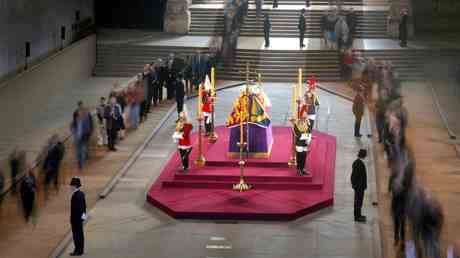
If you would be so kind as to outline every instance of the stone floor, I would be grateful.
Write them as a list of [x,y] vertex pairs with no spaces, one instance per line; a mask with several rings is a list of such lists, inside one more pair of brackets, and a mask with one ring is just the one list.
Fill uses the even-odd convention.
[[[370,217],[368,224],[357,224],[353,222],[353,193],[349,185],[350,167],[359,148],[372,148],[372,143],[366,138],[358,140],[351,136],[353,123],[350,102],[320,90],[321,105],[319,129],[337,136],[338,144],[336,170],[336,189],[334,206],[298,220],[289,222],[207,221],[174,220],[145,202],[146,192],[175,148],[170,137],[174,129],[174,118],[169,119],[166,125],[152,141],[106,199],[98,202],[90,211],[91,218],[86,227],[87,257],[176,257],[336,257],[379,257],[379,238],[377,209],[370,205],[376,198],[376,192],[372,156],[368,163],[370,188],[366,196],[364,212]],[[265,89],[272,102],[272,117],[274,124],[283,125],[287,123],[290,89],[281,84],[268,84]],[[239,88],[232,88],[218,93],[217,124],[224,122],[234,99],[239,93]],[[194,116],[195,104],[193,99],[187,103],[189,113]],[[62,257],[74,247],[70,244]],[[370,132],[366,125],[362,133]]]

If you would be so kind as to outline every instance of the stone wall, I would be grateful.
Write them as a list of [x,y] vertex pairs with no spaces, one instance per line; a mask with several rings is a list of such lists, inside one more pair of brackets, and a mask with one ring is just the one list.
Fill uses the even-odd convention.
[[166,10],[164,24],[164,30],[165,32],[181,34],[186,34],[189,32],[191,20],[191,14],[189,10],[189,7],[191,3],[191,0],[168,0]]
[[82,20],[88,17],[94,17],[94,0],[0,0],[0,42],[0,80],[4,79],[8,75],[14,73],[23,67],[25,59],[25,41],[31,42],[31,57],[28,61],[33,61],[47,56],[52,52],[61,47],[60,32],[61,25],[66,27],[66,41],[64,41],[64,46],[70,43],[72,25],[75,21],[76,11],[80,11],[80,19]]

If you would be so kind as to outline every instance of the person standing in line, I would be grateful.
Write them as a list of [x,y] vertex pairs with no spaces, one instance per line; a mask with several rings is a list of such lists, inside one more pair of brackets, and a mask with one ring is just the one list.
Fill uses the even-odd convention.
[[363,114],[364,116],[365,102],[363,92],[361,88],[360,89],[359,87],[358,92],[353,100],[353,103],[352,110],[355,117],[354,136],[358,138],[362,136],[360,132],[361,125]]
[[187,55],[185,63],[185,67],[183,72],[185,84],[185,94],[189,99],[191,96],[193,91],[192,88],[193,75],[192,68],[192,56],[188,55]]
[[268,48],[270,45],[270,35],[271,25],[270,18],[268,14],[265,14],[264,23],[264,32],[265,44],[265,48]]
[[174,141],[178,142],[178,149],[181,159],[184,173],[188,172],[189,164],[189,156],[192,150],[192,146],[190,136],[193,126],[189,121],[187,116],[185,112],[181,112],[178,119],[176,123],[176,130],[173,136]]
[[184,85],[182,73],[178,73],[177,78],[175,83],[176,91],[175,89],[176,95],[176,99],[178,115],[183,111],[184,102],[185,92],[185,85]]
[[362,215],[362,209],[365,191],[367,188],[367,179],[366,166],[364,160],[367,156],[367,151],[364,149],[360,149],[358,153],[358,158],[353,162],[352,167],[351,181],[352,187],[355,193],[354,198],[354,220],[357,222],[366,222],[366,217]]
[[37,185],[36,184],[36,179],[31,168],[29,170],[23,179],[21,183],[20,193],[21,197],[25,221],[28,222],[32,213],[34,205],[35,199],[35,194]]
[[407,47],[407,27],[408,17],[408,13],[407,9],[403,9],[401,12],[401,20],[399,26],[399,32],[400,46],[403,47]]
[[72,177],[70,184],[72,192],[71,203],[71,209],[70,220],[71,226],[74,245],[74,251],[69,256],[82,256],[84,252],[84,239],[83,222],[87,219],[86,212],[86,205],[85,194],[80,190],[81,184],[81,180],[77,177]]
[[300,48],[304,48],[305,47],[304,42],[304,38],[306,27],[306,22],[305,15],[306,9],[302,9],[299,18],[298,26],[299,34],[299,44]]
[[353,8],[350,8],[346,15],[346,21],[348,28],[349,32],[348,41],[346,45],[347,48],[351,48],[353,45],[354,37],[356,29],[356,25],[357,21],[356,15]]
[[309,150],[309,146],[312,140],[311,135],[311,131],[309,122],[307,118],[307,114],[306,110],[301,110],[299,114],[299,119],[291,118],[290,120],[293,125],[293,130],[295,137],[295,144],[297,167],[297,172],[299,176],[303,176],[310,173],[307,171],[305,171],[306,162],[307,158],[307,154]]
[[278,8],[278,0],[273,0],[273,4],[272,8]]
[[107,122],[106,123],[108,139],[108,149],[111,151],[116,151],[115,145],[117,139],[118,131],[120,128],[120,122],[122,118],[121,113],[121,107],[117,103],[116,98],[112,97],[110,100],[110,105],[106,106],[104,114],[104,116]]
[[306,7],[309,8],[310,6],[310,0],[305,0]]
[[106,106],[106,99],[105,97],[101,97],[99,106],[96,108],[98,123],[99,127],[98,134],[98,146],[102,146],[107,145],[107,138],[105,121],[104,114]]

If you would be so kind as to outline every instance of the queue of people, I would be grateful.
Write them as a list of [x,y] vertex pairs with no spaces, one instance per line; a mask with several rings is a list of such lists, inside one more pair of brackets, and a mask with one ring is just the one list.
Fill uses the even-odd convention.
[[[390,173],[388,184],[388,189],[391,199],[390,213],[393,221],[394,231],[393,230],[394,245],[399,255],[404,257],[424,257],[431,258],[446,257],[442,254],[441,245],[441,234],[445,219],[441,204],[423,185],[416,180],[416,161],[406,137],[406,131],[409,121],[409,113],[404,104],[404,99],[401,92],[401,83],[396,72],[394,71],[392,63],[387,61],[377,62],[372,59],[366,59],[359,54],[355,56],[363,65],[355,76],[355,82],[350,84],[357,93],[353,105],[353,111],[357,119],[355,130],[355,136],[360,137],[359,127],[365,103],[368,103],[373,111],[378,143],[382,145]],[[366,222],[365,216],[361,215],[362,201],[366,187],[366,169],[362,161],[366,156],[366,149],[359,152],[357,161],[353,164],[353,171],[351,180],[355,195],[355,222]],[[449,251],[452,256],[454,252],[453,246]],[[408,240],[406,231],[411,233]]]

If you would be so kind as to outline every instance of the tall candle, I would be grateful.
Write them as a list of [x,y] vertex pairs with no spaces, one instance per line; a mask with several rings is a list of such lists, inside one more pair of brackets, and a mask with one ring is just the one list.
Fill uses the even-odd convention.
[[299,68],[298,71],[298,83],[297,87],[298,85],[297,98],[299,98],[300,99],[302,95],[302,68]]
[[202,89],[203,91],[202,86],[200,83],[199,87],[198,96],[197,113],[197,117],[200,118],[202,117],[202,94],[203,96]]
[[211,69],[211,85],[212,93],[211,91],[212,96],[214,96],[216,92],[216,88],[215,75],[215,69],[213,66]]

